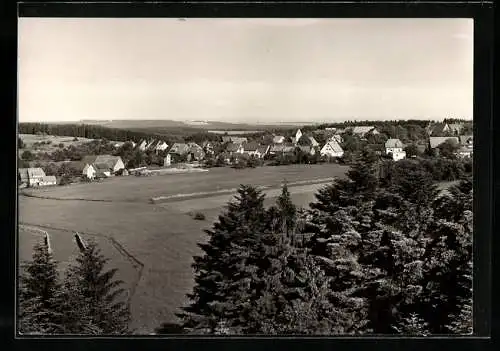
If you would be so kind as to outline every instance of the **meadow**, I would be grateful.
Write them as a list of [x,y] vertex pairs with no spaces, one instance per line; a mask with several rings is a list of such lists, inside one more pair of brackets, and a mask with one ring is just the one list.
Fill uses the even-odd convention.
[[211,168],[209,172],[161,175],[149,177],[137,177],[133,176],[108,178],[102,182],[74,184],[67,186],[34,189],[24,191],[35,195],[59,199],[72,199],[133,202],[148,202],[154,197],[216,191],[236,188],[241,184],[251,184],[257,186],[280,187],[284,180],[291,183],[302,181],[309,181],[343,176],[347,170],[346,166],[335,164],[323,164],[321,165],[296,165],[269,167],[260,167],[251,169]]
[[[184,199],[156,205],[147,202],[150,196],[159,194],[211,190],[217,187],[236,187],[241,183],[269,185],[279,185],[285,175],[288,181],[301,181],[342,174],[343,168],[333,165],[313,167],[273,167],[239,170],[227,169],[213,169],[206,173],[147,177],[118,177],[108,182],[51,188],[46,191],[47,195],[61,197],[114,199],[108,202],[101,201],[61,200],[19,196],[19,223],[38,226],[50,233],[56,257],[61,262],[70,260],[74,256],[76,247],[73,240],[73,231],[94,234],[105,255],[111,259],[110,265],[120,269],[120,274],[134,292],[131,302],[133,320],[132,327],[140,334],[149,334],[163,322],[175,321],[175,314],[187,301],[186,295],[193,287],[192,257],[200,253],[197,244],[207,239],[204,229],[209,229],[225,204],[234,197],[230,194],[211,196],[195,199]],[[306,207],[314,198],[314,194],[323,184],[302,184],[289,188],[296,205]],[[29,257],[36,236],[25,231],[19,231],[19,252],[21,257]],[[142,268],[133,265],[130,259],[114,247],[106,237],[112,238],[129,254],[140,263]],[[273,203],[280,189],[266,189],[266,205]],[[199,211],[205,214],[206,220],[196,221],[189,215],[190,211]],[[136,201],[123,201],[132,199]]]

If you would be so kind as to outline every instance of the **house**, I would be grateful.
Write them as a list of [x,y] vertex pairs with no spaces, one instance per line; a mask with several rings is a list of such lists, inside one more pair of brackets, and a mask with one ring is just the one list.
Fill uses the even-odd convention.
[[197,144],[193,142],[191,142],[187,144],[188,148],[188,153],[190,157],[191,160],[194,160],[193,159],[198,161],[202,160],[205,156],[205,152],[204,152],[202,147]]
[[230,143],[226,145],[226,150],[224,150],[230,154],[228,155],[231,155],[237,153],[242,154],[244,151],[243,145],[238,143],[230,142]]
[[164,158],[164,164],[163,162],[164,167],[167,167],[171,165],[171,159],[172,155],[171,154],[167,154]]
[[138,149],[141,151],[145,151],[147,147],[148,143],[146,140],[142,140],[137,146],[137,150]]
[[169,154],[173,155],[177,155],[181,156],[189,153],[190,147],[187,145],[189,144],[181,143],[174,143],[168,152]]
[[[86,156],[82,159],[82,163],[91,165],[102,164],[100,165],[106,164],[108,168],[111,172],[113,174],[120,170],[126,168],[120,156],[104,155],[89,155],[91,156]],[[95,172],[98,172],[97,168]]]
[[147,144],[145,148],[145,150],[149,150],[150,151],[154,150],[156,145],[157,145],[158,141],[154,139],[151,139]]
[[110,177],[112,174],[112,170],[107,163],[96,163],[92,165],[95,168],[96,172],[95,176],[97,177],[95,178],[101,178]]
[[280,154],[282,153],[285,146],[284,144],[273,144],[272,146],[271,144],[269,151],[268,151],[270,155],[275,155]]
[[96,176],[97,171],[96,170],[92,164],[85,164],[85,165],[82,170],[82,175],[91,180],[95,178]]
[[344,152],[337,140],[333,139],[331,139],[321,148],[320,153],[320,155],[323,156],[330,157],[339,158],[343,157]]
[[296,142],[298,142],[302,136],[303,135],[300,129],[298,129],[295,135],[294,140]]
[[451,132],[451,130],[448,124],[446,123],[433,123],[435,124],[430,123],[427,129],[429,136],[434,135],[438,135],[445,134]]
[[327,140],[330,141],[335,141],[340,144],[343,143],[343,138],[340,134],[336,134],[332,136]]
[[406,152],[402,150],[404,146],[400,139],[397,139],[391,138],[387,140],[385,144],[386,154],[391,156],[394,161],[397,161],[406,158]]
[[285,137],[283,136],[274,136],[272,140],[272,143],[275,144],[280,144],[284,142],[285,141]]
[[167,150],[169,145],[164,141],[159,141],[155,148],[155,152],[157,153],[162,152]]
[[460,135],[463,129],[464,125],[461,123],[453,123],[448,125],[449,127],[449,131],[454,135]]
[[270,145],[261,145],[263,146],[259,146],[257,150],[255,151],[254,155],[259,158],[261,158],[265,157],[268,153],[271,147]]
[[448,140],[452,140],[454,142],[458,144],[459,142],[459,138],[457,137],[430,137],[429,140],[429,145],[431,149],[434,149]]
[[48,186],[57,185],[57,181],[55,176],[45,176],[40,179],[39,186]]
[[242,145],[243,147],[243,153],[250,155],[254,155],[258,149],[260,145],[257,142],[253,141],[252,142],[246,143]]
[[374,128],[376,127],[373,126],[354,126],[356,127],[352,128],[352,132],[354,135],[358,135],[360,137],[364,137],[369,133],[375,134],[375,135],[380,133]]

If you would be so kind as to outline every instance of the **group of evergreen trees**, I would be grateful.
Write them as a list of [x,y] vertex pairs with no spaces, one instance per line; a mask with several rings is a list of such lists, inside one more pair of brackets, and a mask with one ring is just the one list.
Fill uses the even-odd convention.
[[[417,165],[403,163],[406,167],[392,173],[390,178],[381,176],[380,158],[368,149],[350,167],[347,179],[339,179],[317,192],[316,199],[307,210],[299,210],[293,203],[286,185],[274,204],[266,209],[263,194],[251,186],[241,186],[234,201],[229,203],[208,233],[209,241],[199,245],[203,254],[194,257],[195,285],[186,305],[178,315],[181,323],[161,325],[157,333],[182,333],[226,335],[237,334],[407,334],[416,335],[439,334],[472,334],[472,177],[464,178],[459,184],[442,193],[437,190],[432,174]],[[69,270],[64,281],[60,282],[47,239],[44,244],[36,247],[33,263],[28,264],[21,280],[20,303],[20,330],[24,333],[51,333],[122,334],[128,332],[129,307],[117,301],[119,282],[113,281],[114,270],[103,272],[105,261],[93,245],[80,244],[81,255]]]
[[438,193],[431,174],[418,167],[409,168],[388,181],[380,178],[378,158],[372,153],[366,152],[350,169],[347,179],[338,181],[321,189],[307,211],[299,213],[291,201],[286,185],[274,206],[264,208],[264,195],[251,186],[241,186],[235,201],[231,202],[208,233],[209,242],[200,246],[204,254],[194,257],[195,287],[189,297],[190,303],[179,312],[180,325],[173,329],[171,324],[159,328],[158,333],[247,334],[409,334],[416,335],[456,333],[467,334],[472,332],[472,186],[470,177],[443,194]]
[[105,270],[105,266],[108,260],[102,255],[95,243],[85,243],[77,233],[75,239],[78,245],[80,252],[75,262],[71,264],[62,281],[58,269],[58,263],[54,260],[48,234],[46,234],[44,241],[35,245],[32,260],[23,264],[19,280],[18,329],[19,333],[24,335],[43,334],[80,334],[89,335],[112,334],[126,334],[130,333],[128,326],[130,318],[129,307],[123,298],[124,290],[120,288],[122,282],[113,278],[118,270],[114,269]]

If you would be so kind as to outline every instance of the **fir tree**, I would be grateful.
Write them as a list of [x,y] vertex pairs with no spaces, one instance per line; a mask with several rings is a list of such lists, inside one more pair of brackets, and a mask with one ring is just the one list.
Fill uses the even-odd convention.
[[293,204],[286,182],[282,188],[282,192],[276,201],[277,215],[275,218],[277,218],[277,228],[276,228],[278,232],[283,231],[287,237],[292,237],[296,229],[297,221],[297,207]]
[[129,306],[125,301],[124,295],[125,291],[120,287],[124,282],[114,279],[117,269],[105,269],[108,260],[103,256],[95,243],[84,243],[77,233],[75,237],[80,250],[80,253],[75,262],[68,268],[65,285],[68,296],[67,302],[71,309],[72,313],[68,314],[67,324],[71,326],[71,333],[92,334],[125,334],[129,332],[128,325],[130,318]]
[[[193,266],[195,270],[195,286],[192,294],[188,295],[192,303],[183,309],[185,311],[179,315],[183,322],[183,328],[193,331],[214,333],[220,323],[235,317],[239,313],[231,305],[228,296],[240,290],[243,295],[239,299],[244,299],[247,293],[243,287],[250,279],[253,267],[247,263],[251,250],[259,239],[257,233],[264,232],[269,223],[266,222],[266,212],[264,206],[264,194],[252,187],[242,185],[238,190],[238,194],[233,201],[229,203],[226,210],[221,214],[211,230],[206,231],[209,236],[208,244],[198,244],[204,252],[204,256],[195,256]],[[236,326],[232,325],[233,331]]]
[[20,333],[25,334],[35,333],[36,334],[57,334],[65,332],[63,321],[61,288],[57,268],[57,262],[53,259],[48,235],[47,233],[43,242],[35,244],[33,255],[33,260],[29,262],[24,263],[22,274],[20,278],[19,303],[19,325]]
[[[424,257],[424,278],[425,284],[422,299],[423,316],[429,324],[432,333],[445,333],[450,331],[447,326],[452,325],[454,319],[467,311],[467,306],[472,298],[472,212],[471,204],[472,190],[469,186],[469,200],[465,204],[460,201],[464,194],[458,189],[436,201],[437,208],[432,224],[428,229],[430,239]],[[467,190],[465,184],[463,190]],[[443,208],[449,208],[445,212]]]

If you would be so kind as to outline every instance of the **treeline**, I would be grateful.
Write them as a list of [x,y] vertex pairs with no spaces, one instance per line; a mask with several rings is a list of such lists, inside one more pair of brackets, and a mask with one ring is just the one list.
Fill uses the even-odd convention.
[[19,134],[40,134],[81,137],[92,139],[104,139],[116,141],[130,141],[139,142],[142,140],[161,139],[170,144],[177,142],[193,142],[200,143],[206,140],[213,141],[220,141],[221,137],[215,134],[206,132],[195,128],[181,128],[177,127],[169,128],[142,128],[126,129],[110,128],[97,125],[73,124],[58,124],[36,123],[19,123]]
[[109,128],[96,125],[74,124],[58,124],[36,123],[20,123],[18,130],[20,134],[41,134],[65,136],[82,137],[92,139],[105,139],[117,141],[126,141],[131,140],[135,142],[157,136],[156,133],[147,133],[139,131],[135,131],[120,129]]
[[472,183],[470,178],[440,195],[430,173],[418,167],[406,167],[404,172],[395,173],[390,182],[380,182],[376,155],[366,153],[350,170],[347,177],[321,189],[308,210],[299,211],[292,202],[286,185],[273,207],[264,208],[264,194],[250,186],[241,186],[236,197],[208,231],[209,241],[199,245],[204,253],[194,257],[195,285],[188,297],[190,302],[178,315],[179,323],[166,323],[158,329],[158,333],[217,334],[325,334],[402,334],[417,335],[440,334],[470,334],[472,330]]
[[96,244],[91,242],[87,243],[76,233],[75,239],[80,251],[74,262],[67,269],[62,280],[60,277],[58,263],[54,259],[48,233],[42,242],[35,245],[32,260],[23,263],[20,278],[18,298],[19,307],[18,318],[18,332],[23,335],[70,334],[98,335],[117,334],[129,334],[130,311],[126,298],[125,290],[120,287],[124,282],[114,279],[117,269],[104,270],[108,260],[100,252]]

